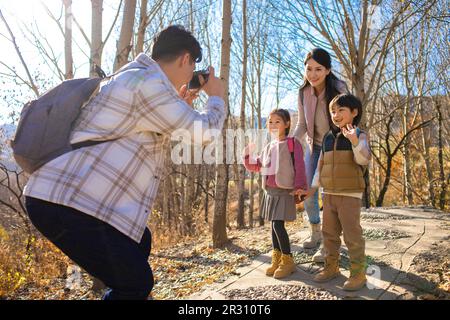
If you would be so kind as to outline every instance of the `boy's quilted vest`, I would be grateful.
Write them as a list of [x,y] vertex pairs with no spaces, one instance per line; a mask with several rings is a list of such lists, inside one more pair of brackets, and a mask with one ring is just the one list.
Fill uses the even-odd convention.
[[337,193],[352,193],[363,192],[365,188],[364,172],[364,168],[355,162],[351,142],[340,133],[336,135],[330,130],[324,138],[322,147],[323,157],[319,164],[319,174],[320,184],[323,188],[324,192]]

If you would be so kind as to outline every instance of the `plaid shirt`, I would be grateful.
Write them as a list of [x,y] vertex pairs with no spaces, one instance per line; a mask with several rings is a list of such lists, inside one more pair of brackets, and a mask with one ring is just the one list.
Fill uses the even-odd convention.
[[176,90],[156,62],[144,54],[140,54],[135,60],[122,68],[122,72],[115,75],[101,87],[98,95],[84,107],[74,127],[71,138],[71,144],[88,140],[116,140],[74,150],[51,161],[40,168],[31,175],[26,186],[24,195],[71,207],[90,215],[111,225],[137,242],[141,240],[159,185],[164,152],[164,148],[169,146],[170,134],[178,129],[185,129],[193,135],[195,122],[197,127],[202,123],[202,129],[222,129],[225,116],[224,100],[218,97],[210,97],[203,112],[196,111],[180,98]]

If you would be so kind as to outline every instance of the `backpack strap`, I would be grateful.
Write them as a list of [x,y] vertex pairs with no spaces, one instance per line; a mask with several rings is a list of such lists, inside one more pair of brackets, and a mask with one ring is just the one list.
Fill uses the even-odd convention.
[[92,146],[103,143],[117,140],[119,139],[112,139],[110,140],[100,140],[102,141],[95,140],[97,141],[92,140],[88,140],[80,142],[73,144],[71,144],[72,150],[80,149],[80,148]]
[[[292,161],[294,172],[294,178],[296,174],[295,161],[295,157],[294,153],[295,145],[295,138],[293,137],[288,137],[287,140],[288,145],[288,149],[290,153]],[[297,195],[294,197],[296,205],[297,204],[303,202],[305,198],[305,196],[303,195],[301,196]]]
[[[89,98],[81,107],[81,109],[90,103],[93,98],[97,96],[100,90],[101,83],[110,79],[114,76],[124,71],[135,69],[146,69],[146,67],[137,66],[135,67],[124,69],[120,69],[112,74],[108,75],[97,65],[95,65],[95,70],[98,75],[102,80],[100,80],[96,88],[93,92]],[[106,142],[114,141],[120,139],[118,138],[114,139],[97,141],[99,140],[88,140],[76,143],[71,145],[73,150],[79,149],[85,147],[92,146]]]
[[96,64],[94,64],[94,70],[97,74],[99,77],[103,79],[107,77],[106,73],[105,73],[101,67]]
[[294,137],[288,137],[287,139],[288,149],[290,153],[294,170],[294,174],[295,172],[295,164],[294,147]]
[[292,137],[288,137],[287,139],[288,147],[289,152],[292,153],[294,152],[294,139],[296,138]]
[[92,93],[90,97],[85,101],[81,108],[82,109],[91,102],[92,99],[99,93],[100,89],[100,87],[103,81],[107,81],[110,79],[114,76],[120,73],[128,70],[137,69],[146,69],[146,67],[141,66],[137,66],[130,68],[122,68],[113,73],[109,75],[105,75],[107,74],[97,65],[95,65],[95,71],[101,80],[98,84],[96,88]]

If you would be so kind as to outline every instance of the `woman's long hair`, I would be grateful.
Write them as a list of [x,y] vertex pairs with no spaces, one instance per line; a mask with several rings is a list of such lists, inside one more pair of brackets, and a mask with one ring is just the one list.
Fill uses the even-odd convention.
[[[328,52],[321,48],[315,48],[307,53],[304,61],[304,65],[306,65],[308,60],[312,58],[314,60],[318,63],[323,66],[327,69],[331,69],[331,58]],[[331,70],[330,73],[326,76],[325,81],[325,94],[326,98],[327,106],[328,107],[333,98],[340,93],[337,89],[336,84],[339,79],[334,75]],[[304,81],[299,90],[303,90],[310,85],[306,77],[306,73],[305,71]],[[330,121],[330,125],[332,124]]]

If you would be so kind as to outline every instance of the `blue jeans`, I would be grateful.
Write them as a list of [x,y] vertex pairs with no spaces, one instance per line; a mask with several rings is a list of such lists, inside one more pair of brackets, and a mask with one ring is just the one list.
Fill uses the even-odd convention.
[[150,229],[146,229],[139,244],[108,224],[91,216],[72,208],[30,197],[26,197],[26,206],[28,214],[34,226],[47,238],[71,259],[88,273],[102,281],[109,289],[102,299],[109,300],[146,300],[151,291],[154,283],[152,270],[148,262],[151,246],[151,236]]
[[[321,150],[321,146],[317,145],[313,145],[312,155],[308,148],[306,148],[305,157],[305,162],[306,174],[308,186],[310,186],[312,182],[318,163],[318,160],[320,156]],[[314,195],[306,200],[305,200],[304,204],[308,217],[310,224],[316,224],[320,223],[320,210],[318,200],[318,191],[316,191]]]

